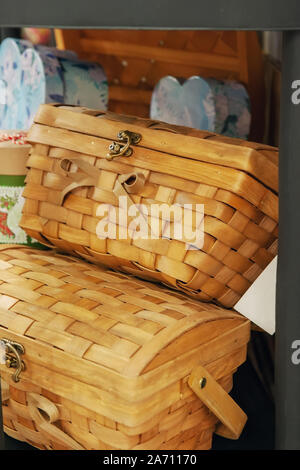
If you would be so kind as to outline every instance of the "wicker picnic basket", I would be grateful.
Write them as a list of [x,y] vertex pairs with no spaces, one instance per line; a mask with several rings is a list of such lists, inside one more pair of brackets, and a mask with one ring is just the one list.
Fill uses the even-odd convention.
[[22,440],[42,449],[170,449],[210,449],[213,431],[226,437],[238,438],[247,419],[245,414],[227,393],[231,389],[233,372],[245,361],[250,331],[249,321],[232,310],[222,308],[212,304],[195,301],[185,295],[131,276],[95,266],[82,260],[21,246],[2,246],[0,250],[0,337],[4,359],[0,365],[4,427],[6,433],[16,439]]
[[[29,235],[44,243],[97,262],[150,279],[159,281],[186,292],[202,301],[214,301],[231,308],[277,253],[278,201],[278,153],[276,148],[223,137],[210,133],[167,124],[80,108],[44,105],[39,110],[29,134],[29,139],[33,146],[28,162],[29,170],[23,195],[26,199],[20,224]],[[196,214],[195,204],[204,204],[204,245],[187,246],[187,240],[175,234],[176,219],[165,219],[163,213],[158,216],[160,223],[159,239],[134,238],[129,231],[124,239],[117,230],[116,238],[100,238],[96,228],[100,220],[97,211],[101,203],[117,206],[120,194],[127,201],[128,207],[139,204],[148,207],[158,204],[173,205],[192,204],[192,214]],[[199,223],[193,219],[190,227],[197,228]]]

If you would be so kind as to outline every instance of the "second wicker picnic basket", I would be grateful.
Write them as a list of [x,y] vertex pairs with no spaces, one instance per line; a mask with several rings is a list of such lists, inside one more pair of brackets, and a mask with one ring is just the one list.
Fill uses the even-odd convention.
[[228,394],[232,387],[233,374],[245,360],[250,333],[250,321],[235,312],[207,303],[196,302],[185,295],[125,274],[94,266],[84,261],[55,253],[18,246],[0,246],[0,360],[0,372],[2,384],[2,406],[5,432],[12,437],[26,442],[41,449],[53,450],[179,450],[210,449],[214,431],[226,438],[238,439],[248,418],[240,407]]

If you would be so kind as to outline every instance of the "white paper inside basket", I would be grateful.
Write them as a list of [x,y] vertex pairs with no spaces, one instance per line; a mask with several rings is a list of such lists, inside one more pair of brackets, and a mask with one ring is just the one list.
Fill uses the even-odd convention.
[[277,258],[276,256],[255,281],[234,307],[234,309],[249,319],[254,323],[273,336],[275,332],[275,316],[276,294],[276,282],[277,262]]

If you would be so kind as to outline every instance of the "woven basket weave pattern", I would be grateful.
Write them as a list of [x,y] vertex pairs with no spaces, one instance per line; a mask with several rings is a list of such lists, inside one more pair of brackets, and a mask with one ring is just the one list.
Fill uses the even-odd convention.
[[208,304],[202,304],[183,295],[126,275],[95,267],[80,260],[31,249],[18,247],[2,249],[0,253],[0,337],[20,342],[25,348],[24,362],[26,366],[18,383],[12,381],[11,374],[5,366],[1,366],[3,408],[5,431],[11,436],[42,448],[77,448],[81,446],[86,449],[209,449],[217,420],[187,384],[191,369],[201,362],[227,392],[232,388],[232,375],[240,364],[244,362],[249,334],[249,322],[236,313]]
[[[26,199],[21,224],[28,234],[47,244],[100,263],[159,281],[185,291],[203,301],[216,301],[227,307],[233,306],[277,253],[278,210],[277,185],[277,149],[232,139],[224,139],[217,135],[140,120],[111,116],[101,119],[86,115],[92,111],[79,110],[82,114],[48,107],[43,108],[38,116],[29,136],[34,146],[27,164],[30,168],[27,178],[27,185],[23,194]],[[204,245],[202,250],[188,250],[184,240],[162,238],[158,240],[126,239],[100,239],[95,232],[100,219],[95,214],[100,203],[118,205],[118,199],[113,192],[119,175],[129,174],[134,171],[142,173],[146,181],[144,187],[136,194],[131,195],[131,200],[137,204],[196,204],[204,204]],[[163,139],[180,137],[186,144],[190,135],[193,146],[197,142],[200,156],[198,160],[206,157],[206,148],[211,163],[170,155],[156,150],[145,148],[140,145],[134,147],[133,156],[107,161],[105,157],[110,142],[106,131],[111,124],[111,136],[116,137],[116,130],[126,126],[137,130],[148,139],[153,134],[153,146],[157,148],[165,143]],[[61,167],[61,159],[79,159],[97,168],[99,175],[94,187],[83,187],[75,189],[62,197],[62,193],[71,180],[69,175]],[[256,159],[252,176],[232,166],[242,167],[254,155]],[[87,135],[89,125],[93,125],[90,134],[98,132],[98,137]],[[162,224],[161,237],[168,227]],[[105,136],[100,138],[103,126]],[[161,128],[173,131],[164,132]],[[264,183],[258,181],[259,175]]]
[[[121,424],[79,406],[69,400],[58,396],[29,382],[23,382],[21,386],[17,385],[9,386],[9,397],[4,403],[3,408],[4,432],[15,439],[26,442],[43,450],[71,450],[57,438],[41,429],[32,419],[27,401],[29,390],[51,400],[59,411],[59,420],[54,424],[87,450],[130,450],[207,450],[211,448],[212,438],[217,420],[194,395],[182,381],[181,387],[185,391],[184,398],[162,412],[153,418],[145,431],[135,435],[133,430]],[[218,381],[226,391],[230,391],[232,387],[232,375]],[[3,380],[2,388],[7,389],[8,385]]]

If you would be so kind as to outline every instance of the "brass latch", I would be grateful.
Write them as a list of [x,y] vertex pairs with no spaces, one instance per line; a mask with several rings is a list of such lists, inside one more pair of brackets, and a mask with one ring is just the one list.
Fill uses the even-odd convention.
[[16,369],[15,373],[12,376],[12,380],[17,383],[20,379],[19,377],[21,372],[25,369],[25,364],[22,360],[20,356],[25,353],[25,348],[20,344],[16,342],[4,338],[0,338],[0,348],[3,347],[4,351],[4,358],[5,364],[7,368],[12,368]]
[[141,139],[141,135],[127,130],[119,132],[117,137],[122,142],[115,142],[117,141],[112,142],[109,146],[109,151],[106,156],[107,160],[111,160],[114,158],[121,156],[128,156],[132,155],[133,150],[130,146],[131,144],[135,144],[139,143]]

